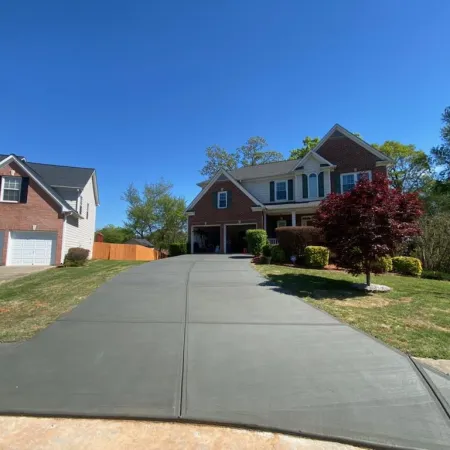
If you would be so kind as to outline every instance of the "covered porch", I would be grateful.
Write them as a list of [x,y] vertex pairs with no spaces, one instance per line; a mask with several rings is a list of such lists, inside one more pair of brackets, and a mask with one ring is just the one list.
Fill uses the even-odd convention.
[[278,243],[275,230],[279,227],[286,226],[312,226],[312,221],[319,202],[311,202],[310,204],[298,207],[298,205],[283,205],[277,208],[278,205],[270,205],[264,213],[264,227],[267,233],[269,243],[276,246]]

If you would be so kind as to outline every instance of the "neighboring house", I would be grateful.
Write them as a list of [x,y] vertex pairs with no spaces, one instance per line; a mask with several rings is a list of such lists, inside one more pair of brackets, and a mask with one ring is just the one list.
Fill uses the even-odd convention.
[[154,245],[147,240],[145,239],[137,238],[133,238],[125,242],[125,244],[138,245],[140,245],[149,248],[154,248]]
[[230,172],[220,171],[211,179],[198,184],[203,189],[187,208],[189,237],[192,252],[203,251],[240,252],[246,247],[245,233],[248,228],[265,228],[271,243],[277,243],[275,229],[281,226],[310,225],[314,214],[320,202],[331,192],[341,193],[352,189],[364,173],[371,179],[376,173],[387,174],[387,166],[393,163],[391,159],[339,125],[335,125],[323,138],[313,150],[300,160],[290,160],[240,168]]
[[80,247],[92,250],[95,230],[96,212],[99,201],[95,169],[53,165],[28,162],[22,157],[11,155],[0,155],[0,265],[54,265],[62,262],[69,248]]

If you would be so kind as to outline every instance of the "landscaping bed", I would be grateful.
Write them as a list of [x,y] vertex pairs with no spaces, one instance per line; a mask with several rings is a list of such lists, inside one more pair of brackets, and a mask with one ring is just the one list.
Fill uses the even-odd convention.
[[132,266],[144,263],[133,261],[89,261],[84,267],[74,267],[58,268],[30,275],[2,284],[0,290],[0,342],[11,342],[24,340],[29,338],[55,320],[63,313],[69,311],[83,300],[100,285],[120,272]]
[[401,350],[414,356],[438,359],[450,359],[450,282],[437,280],[425,279],[388,274],[373,277],[373,282],[391,287],[392,291],[388,293],[365,294],[352,288],[354,282],[364,282],[364,276],[354,277],[342,271],[306,269],[279,265],[255,265],[256,269],[264,276],[311,304]]

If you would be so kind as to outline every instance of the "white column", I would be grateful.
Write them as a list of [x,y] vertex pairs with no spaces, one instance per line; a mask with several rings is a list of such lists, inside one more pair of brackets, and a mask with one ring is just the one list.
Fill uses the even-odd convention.
[[292,226],[296,226],[296,212],[293,212],[291,213],[292,217]]

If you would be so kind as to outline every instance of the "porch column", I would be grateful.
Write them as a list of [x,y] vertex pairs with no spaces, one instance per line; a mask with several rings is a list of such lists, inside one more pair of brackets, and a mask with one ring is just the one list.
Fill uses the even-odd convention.
[[292,220],[292,226],[296,226],[296,212],[291,212]]

